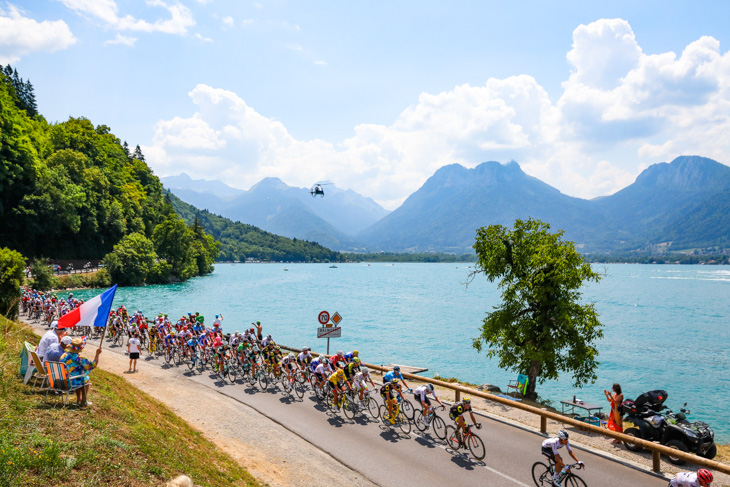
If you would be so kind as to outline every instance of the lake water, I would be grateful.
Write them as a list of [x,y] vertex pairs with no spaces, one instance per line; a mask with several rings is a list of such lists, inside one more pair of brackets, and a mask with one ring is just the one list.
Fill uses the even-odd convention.
[[[326,264],[217,264],[214,274],[180,284],[118,289],[114,304],[141,309],[148,316],[164,311],[174,318],[198,310],[209,322],[221,312],[225,331],[242,331],[257,319],[278,342],[295,347],[310,346],[317,352],[325,352],[327,339],[316,339],[317,317],[321,310],[342,314],[342,337],[331,339],[330,351],[358,349],[364,361],[379,364],[398,363],[429,368],[425,375],[453,376],[469,382],[496,384],[504,390],[517,373],[498,369],[496,360],[489,360],[470,346],[487,311],[501,302],[497,287],[481,275],[465,286],[470,269],[467,264],[339,264],[335,269]],[[559,400],[576,397],[609,407],[602,391],[618,381],[629,400],[650,389],[667,389],[669,407],[676,410],[686,401],[694,419],[706,421],[715,429],[717,442],[730,443],[730,278],[729,266],[613,265],[595,265],[594,270],[606,274],[602,282],[585,287],[584,298],[595,303],[605,330],[599,345],[598,381],[580,390],[573,389],[570,375],[537,386],[538,395],[559,407]],[[99,291],[84,291],[74,294],[89,297]]]

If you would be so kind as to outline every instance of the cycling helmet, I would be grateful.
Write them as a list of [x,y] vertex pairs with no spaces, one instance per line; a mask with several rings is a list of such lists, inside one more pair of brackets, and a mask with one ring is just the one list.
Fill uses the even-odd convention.
[[361,370],[363,374],[367,376],[368,374],[369,376],[369,369],[365,367],[363,367],[362,370]]
[[306,346],[302,348],[302,352],[306,352],[310,350],[308,346],[307,348]]
[[396,385],[398,384],[398,380],[397,378],[393,378],[391,381],[391,384]]
[[267,336],[267,339],[271,339],[272,337],[271,333],[270,335],[269,333]]
[[281,351],[280,345],[279,347],[278,344],[275,348],[276,351],[279,352]]
[[290,359],[294,359],[295,357],[294,353],[292,353],[290,352],[288,356]]
[[462,402],[466,404],[470,404],[471,402],[471,398],[467,396],[463,398]]
[[697,479],[703,482],[709,483],[713,481],[713,475],[709,470],[705,469],[699,469],[697,473]]
[[561,440],[567,440],[569,439],[569,435],[567,431],[563,430],[560,430],[558,434],[558,438]]
[[430,383],[427,384],[427,389],[432,392],[434,391],[434,385]]
[[394,365],[393,371],[396,372],[400,372],[400,366],[396,365],[395,367]]
[[361,362],[359,358],[358,357],[354,357],[352,361],[354,363],[357,365],[360,365]]
[[352,354],[355,356],[358,356],[359,354],[358,350],[353,350]]
[[337,353],[338,356],[344,356],[344,352],[341,350],[340,349]]

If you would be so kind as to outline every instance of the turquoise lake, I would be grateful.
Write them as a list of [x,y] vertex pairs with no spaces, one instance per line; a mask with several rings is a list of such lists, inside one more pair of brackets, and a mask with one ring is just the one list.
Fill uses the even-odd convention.
[[[342,337],[330,341],[330,351],[358,349],[364,361],[379,364],[397,363],[429,368],[425,375],[453,376],[469,382],[495,384],[503,389],[518,374],[497,368],[497,360],[489,360],[470,346],[486,313],[500,303],[499,289],[480,274],[467,287],[465,283],[472,269],[466,264],[339,264],[335,269],[326,264],[217,264],[214,274],[180,284],[118,289],[114,304],[142,310],[148,316],[164,312],[175,318],[187,313],[199,311],[209,324],[217,313],[224,315],[223,327],[228,332],[242,331],[257,319],[262,322],[264,334],[271,333],[277,342],[295,347],[310,346],[317,352],[326,351],[326,339],[316,339],[317,315],[323,310],[342,315]],[[730,266],[630,265],[594,265],[594,270],[605,275],[602,281],[584,288],[584,299],[595,302],[604,328],[604,338],[597,344],[600,352],[597,383],[576,390],[569,375],[538,385],[538,394],[560,408],[559,401],[574,397],[609,407],[602,391],[618,381],[629,400],[650,389],[667,389],[669,407],[676,410],[686,401],[692,412],[690,419],[707,421],[714,429],[718,443],[730,443]],[[99,291],[80,291],[76,296],[89,297]]]

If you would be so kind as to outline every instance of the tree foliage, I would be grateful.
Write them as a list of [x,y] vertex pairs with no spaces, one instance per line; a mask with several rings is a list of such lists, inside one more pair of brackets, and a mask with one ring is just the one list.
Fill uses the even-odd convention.
[[33,260],[30,265],[30,271],[33,278],[32,285],[33,288],[40,291],[46,291],[54,287],[54,280],[53,269],[52,271],[50,260],[46,258],[40,257]]
[[6,248],[0,248],[0,313],[10,319],[17,319],[19,308],[20,286],[24,283],[25,258],[19,252]]
[[473,340],[473,346],[480,351],[486,346],[488,357],[498,357],[500,367],[529,376],[528,395],[535,398],[535,383],[557,378],[562,371],[572,373],[575,388],[595,381],[598,351],[594,342],[604,334],[593,303],[581,303],[581,288],[586,281],[598,282],[600,278],[583,259],[572,242],[562,241],[563,232],[551,233],[549,225],[538,220],[526,220],[516,220],[512,230],[496,224],[478,229],[474,246],[478,259],[476,271],[471,275],[484,274],[490,282],[498,281],[503,303],[487,315],[483,322],[480,336]]
[[122,286],[143,284],[156,262],[157,255],[155,253],[153,243],[140,232],[124,236],[119,243],[114,246],[113,251],[106,255],[103,260],[104,265],[114,282]]

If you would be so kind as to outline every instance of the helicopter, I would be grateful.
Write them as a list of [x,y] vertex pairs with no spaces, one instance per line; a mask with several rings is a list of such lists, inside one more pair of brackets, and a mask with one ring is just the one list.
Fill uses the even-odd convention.
[[334,184],[332,183],[317,183],[310,189],[310,194],[314,197],[318,196],[323,197],[325,196],[324,190],[322,186],[327,185]]

